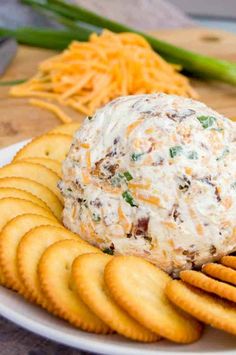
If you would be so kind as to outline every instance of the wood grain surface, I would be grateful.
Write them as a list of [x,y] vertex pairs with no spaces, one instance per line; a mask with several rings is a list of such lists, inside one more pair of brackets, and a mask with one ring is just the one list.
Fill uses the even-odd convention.
[[[8,95],[9,88],[5,87],[0,87],[0,147],[6,146],[30,137],[41,134],[61,123],[54,115],[40,108],[32,106],[28,104],[28,99],[13,98]],[[152,33],[157,37],[191,50],[229,60],[236,61],[236,35],[219,30],[215,30],[200,28],[190,28],[192,29],[169,30],[164,30]],[[194,79],[192,83],[200,95],[200,100],[225,115],[231,118],[236,117],[236,88],[225,84],[220,83],[203,81]],[[16,57],[1,80],[11,80],[29,78],[36,72],[38,64],[43,60],[56,53],[52,51],[20,46]],[[71,110],[67,111],[73,119],[79,121],[83,120],[83,116]]]

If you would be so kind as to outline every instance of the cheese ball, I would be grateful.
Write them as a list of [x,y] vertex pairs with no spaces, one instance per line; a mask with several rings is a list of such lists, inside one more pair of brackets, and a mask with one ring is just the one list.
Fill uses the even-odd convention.
[[59,185],[65,201],[63,216],[64,225],[90,243],[100,248],[105,252],[116,255],[135,255],[146,259],[172,275],[178,275],[180,270],[193,268],[217,259],[236,250],[236,130],[235,123],[209,108],[203,103],[182,97],[163,94],[121,96],[96,112],[93,117],[88,117],[75,135],[68,155],[63,164],[63,178]]

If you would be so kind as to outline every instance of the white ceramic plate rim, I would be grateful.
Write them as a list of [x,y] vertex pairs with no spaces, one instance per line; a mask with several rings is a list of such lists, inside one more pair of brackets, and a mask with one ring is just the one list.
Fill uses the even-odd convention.
[[[49,315],[43,310],[38,307],[28,303],[15,293],[0,286],[0,314],[7,319],[28,330],[51,340],[82,350],[101,354],[128,355],[146,355],[159,354],[164,355],[174,353],[179,355],[194,354],[209,355],[213,353],[217,355],[225,354],[230,355],[236,354],[236,338],[220,331],[207,328],[203,337],[199,342],[187,346],[177,345],[166,341],[162,341],[154,344],[141,344],[136,342],[132,342],[116,335],[102,336],[83,332],[72,327],[65,322]],[[7,164],[19,149],[29,141],[27,140],[7,147],[0,150],[0,166]]]

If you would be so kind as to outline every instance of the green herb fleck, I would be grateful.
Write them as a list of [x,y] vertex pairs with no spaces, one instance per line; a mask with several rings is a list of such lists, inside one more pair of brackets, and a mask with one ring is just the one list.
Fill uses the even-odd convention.
[[92,120],[93,116],[87,116],[88,120]]
[[113,186],[117,187],[121,187],[122,181],[124,177],[122,174],[115,174],[111,179],[110,181],[112,185]]
[[18,79],[20,80],[6,81],[0,81],[0,86],[9,86],[18,85],[23,83],[28,79]]
[[228,153],[229,155],[229,151],[230,152],[228,148],[225,148],[222,153],[221,156],[220,156],[217,158],[215,159],[218,161],[222,160]]
[[122,197],[123,197],[125,201],[133,207],[137,207],[137,205],[134,200],[132,196],[128,190],[122,193]]
[[225,130],[222,128],[213,128],[210,130],[218,131],[216,132],[221,132]]
[[94,213],[93,213],[92,217],[93,221],[97,222],[101,221],[101,217],[98,215]]
[[235,182],[231,184],[231,188],[235,189],[236,191],[236,182]]
[[104,251],[103,252],[110,255],[114,255],[114,250],[110,248],[106,248],[102,250]]
[[198,158],[198,153],[195,151],[190,151],[188,154],[188,159],[197,160]]
[[134,161],[138,161],[141,157],[141,156],[145,154],[143,153],[133,153],[131,156],[131,160]]
[[216,121],[216,118],[212,116],[200,116],[196,118],[198,119],[198,120],[201,124],[204,129],[206,129],[213,126],[213,125]]
[[123,173],[123,174],[127,181],[129,181],[133,179],[132,174],[131,176],[130,172],[127,171]]
[[183,151],[183,148],[180,146],[174,146],[170,148],[169,151],[170,157],[173,158],[178,155],[181,155]]

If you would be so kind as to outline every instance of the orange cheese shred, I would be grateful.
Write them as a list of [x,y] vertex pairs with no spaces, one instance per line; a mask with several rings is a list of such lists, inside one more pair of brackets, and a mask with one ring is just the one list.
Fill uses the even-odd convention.
[[143,121],[144,120],[138,120],[134,122],[129,125],[126,130],[126,136],[129,136],[134,129],[140,125]]
[[120,222],[124,229],[126,233],[129,233],[131,228],[131,224],[128,222],[127,218],[122,209],[120,205],[118,208],[118,214]]
[[83,183],[86,185],[90,183],[90,176],[87,170],[86,169],[82,169],[82,171],[81,171]]
[[[186,77],[179,73],[180,67],[168,63],[152,49],[148,42],[140,35],[132,33],[115,33],[105,30],[100,35],[92,34],[88,42],[73,41],[68,48],[61,53],[40,63],[37,74],[26,82],[13,87],[10,91],[11,95],[18,97],[39,97],[45,100],[45,104],[33,102],[32,103],[54,112],[60,120],[67,123],[70,119],[52,105],[60,103],[70,107],[86,115],[92,115],[96,109],[113,99],[122,95],[145,94],[161,92],[196,98],[197,95]],[[136,127],[130,127],[130,131]]]
[[42,101],[37,99],[32,99],[28,102],[30,102],[30,104],[35,105],[41,108],[46,109],[52,112],[64,123],[68,123],[72,122],[72,119],[65,114],[59,107],[51,103]]
[[148,203],[152,205],[159,206],[160,206],[160,199],[158,197],[152,196],[146,196],[142,194],[138,193],[134,196],[138,199]]
[[91,155],[89,149],[86,153],[86,161],[87,167],[90,171],[91,167]]
[[128,187],[129,185],[129,189],[141,189],[146,190],[144,189],[149,189],[151,184],[150,183],[150,182],[145,183],[141,183],[129,182]]

